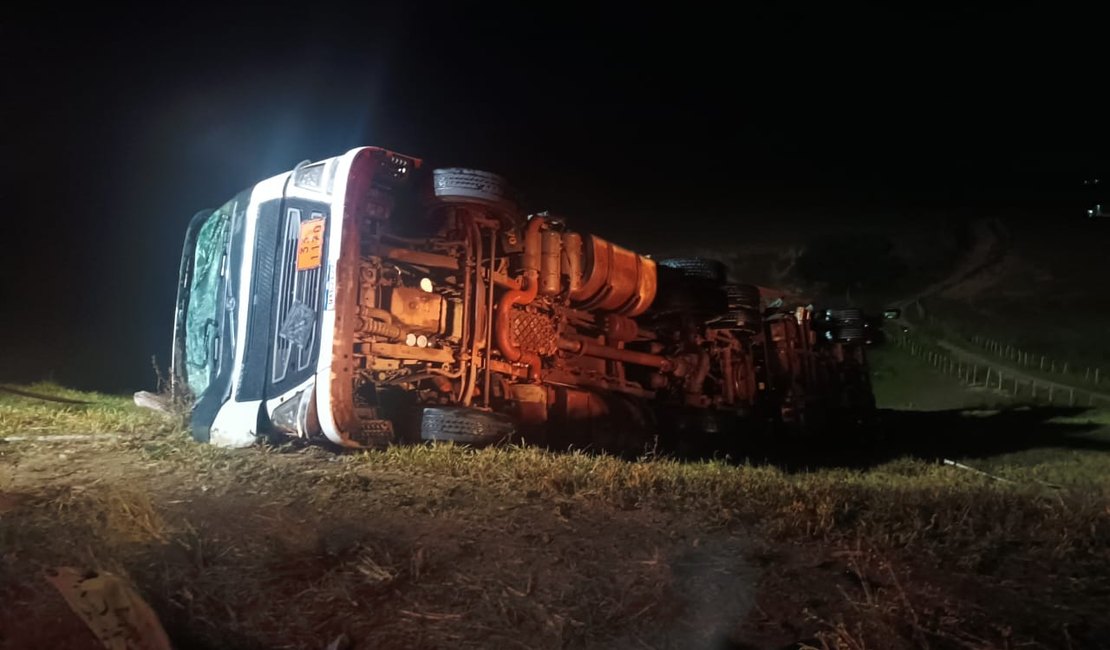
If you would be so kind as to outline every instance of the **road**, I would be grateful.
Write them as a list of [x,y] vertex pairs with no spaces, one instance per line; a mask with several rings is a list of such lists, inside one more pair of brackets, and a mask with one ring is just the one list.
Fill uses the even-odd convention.
[[[1010,237],[1004,225],[999,220],[981,220],[972,225],[975,241],[965,257],[949,276],[900,301],[895,302],[894,306],[904,310],[922,299],[934,296],[996,266],[1006,257],[1010,247]],[[1064,383],[1029,374],[1010,365],[1006,360],[988,356],[950,340],[938,339],[936,344],[960,360],[992,368],[996,373],[1002,368],[1004,375],[1020,384],[1028,384],[1031,391],[1042,388],[1070,395],[1074,391],[1076,403],[1086,402],[1091,404],[1100,399],[1104,405],[1110,405],[1110,394],[1080,385]],[[913,328],[913,324],[903,318],[894,320],[897,325]]]
[[[1016,381],[1018,385],[1028,384],[1032,392],[1034,385],[1039,392],[1042,387],[1046,390],[1051,389],[1053,393],[1059,392],[1060,395],[1069,395],[1069,402],[1080,405],[1085,402],[1089,405],[1093,405],[1094,401],[1099,400],[1105,405],[1110,406],[1110,393],[1102,392],[1081,386],[1048,380],[1042,377],[1029,374],[1013,367],[994,357],[985,356],[975,351],[970,350],[952,342],[938,339],[937,345],[951,354],[960,361],[989,367],[997,374],[1000,368],[1004,368],[1002,375],[1009,380]],[[1075,396],[1073,403],[1071,397],[1073,390]]]

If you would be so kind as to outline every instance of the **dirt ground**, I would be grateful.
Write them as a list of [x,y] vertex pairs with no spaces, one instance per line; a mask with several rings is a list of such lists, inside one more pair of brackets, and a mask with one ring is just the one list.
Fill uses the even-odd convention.
[[883,401],[907,410],[884,410],[882,437],[861,448],[796,443],[746,458],[688,461],[650,456],[637,460],[528,448],[395,447],[382,452],[343,454],[317,447],[257,447],[233,452],[191,442],[173,423],[160,422],[122,399],[42,387],[92,404],[49,404],[0,395],[0,488],[0,649],[103,647],[45,577],[57,566],[124,575],[151,606],[177,648],[296,648],[342,650],[390,648],[820,648],[1110,648],[1110,414],[1005,404],[966,408],[964,395],[951,395],[952,408],[924,411],[905,406],[923,386],[917,360],[893,354],[875,361]]
[[50,566],[98,567],[129,576],[155,608],[176,646],[210,648],[322,648],[339,638],[339,648],[556,647],[670,648],[711,647],[724,642],[752,609],[760,570],[745,558],[750,542],[742,530],[711,529],[695,516],[638,508],[623,509],[595,502],[495,490],[448,477],[349,469],[332,453],[312,448],[284,454],[249,450],[224,456],[215,464],[156,459],[142,449],[120,442],[23,445],[0,462],[0,522],[3,526],[1,645],[6,648],[99,648],[98,642],[41,576]]

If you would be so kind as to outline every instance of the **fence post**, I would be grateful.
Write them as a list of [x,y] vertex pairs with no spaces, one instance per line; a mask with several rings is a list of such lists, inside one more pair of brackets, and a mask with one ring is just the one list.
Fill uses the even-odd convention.
[[1069,406],[1074,406],[1075,404],[1075,393],[1074,388],[1070,388],[1069,401]]
[[1068,368],[1069,366],[1068,362],[1065,362],[1063,366],[1062,373],[1066,375],[1068,372]]
[[1045,367],[1045,356],[1043,355],[1041,356],[1040,365],[1040,370],[1044,371]]
[[1087,367],[1084,378],[1085,383],[1090,381],[1090,367]]
[[1049,404],[1052,404],[1054,400],[1054,390],[1055,386],[1051,384],[1049,386]]
[[1095,382],[1096,386],[1099,383],[1100,379],[1099,377],[1100,373],[1100,368],[1096,368],[1095,371]]
[[990,380],[991,370],[990,366],[986,366],[986,376],[984,382],[984,387],[989,388],[990,386]]

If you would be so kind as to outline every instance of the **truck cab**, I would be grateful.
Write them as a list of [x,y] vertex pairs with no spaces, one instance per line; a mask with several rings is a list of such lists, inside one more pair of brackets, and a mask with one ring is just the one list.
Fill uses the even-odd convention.
[[321,419],[317,399],[329,400],[335,331],[343,322],[336,318],[336,283],[344,265],[358,260],[343,259],[344,227],[354,227],[354,211],[376,209],[364,201],[356,205],[347,202],[356,187],[361,198],[377,196],[387,201],[389,188],[404,182],[421,161],[376,148],[366,146],[327,160],[302,164],[293,170],[255,184],[216,209],[196,213],[188,228],[181,260],[174,326],[172,362],[173,390],[193,403],[190,424],[194,439],[223,446],[247,446],[275,427],[304,437],[321,432],[337,444],[345,444],[327,406]]

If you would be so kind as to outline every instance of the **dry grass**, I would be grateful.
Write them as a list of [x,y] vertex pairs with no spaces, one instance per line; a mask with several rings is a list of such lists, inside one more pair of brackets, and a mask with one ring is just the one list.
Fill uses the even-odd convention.
[[[770,466],[737,466],[726,461],[684,462],[663,459],[635,462],[577,452],[559,453],[524,446],[474,451],[447,445],[431,447],[402,447],[344,458],[349,471],[392,471],[453,477],[475,485],[500,486],[510,490],[537,490],[547,495],[601,500],[622,507],[647,507],[694,511],[719,524],[757,519],[772,534],[824,538],[865,538],[882,542],[884,546],[983,546],[995,539],[1038,539],[1057,554],[1089,548],[1085,541],[1110,544],[1110,522],[1106,512],[1110,483],[1110,472],[1085,471],[1093,480],[1072,490],[1049,489],[1039,482],[1001,483],[944,466],[908,459],[898,460],[864,471],[833,469],[794,474]],[[1110,456],[1088,460],[1091,465],[1110,470]],[[1020,479],[1019,468],[1010,468],[1009,475]],[[331,480],[351,480],[342,472]]]
[[[0,526],[5,576],[14,584],[31,581],[38,567],[69,562],[133,575],[181,644],[205,647],[243,646],[245,640],[274,647],[321,647],[341,633],[383,647],[602,647],[659,640],[651,630],[670,629],[686,615],[673,601],[677,580],[668,547],[679,533],[702,538],[739,533],[754,538],[753,560],[729,555],[722,561],[764,565],[764,593],[787,603],[769,617],[797,625],[794,641],[818,648],[979,647],[1091,645],[1108,628],[1094,613],[1110,585],[1110,453],[1050,448],[965,461],[1012,481],[1006,482],[913,458],[894,459],[865,469],[829,468],[801,471],[721,460],[690,463],[653,455],[634,463],[609,456],[518,447],[472,450],[449,445],[406,447],[343,456],[316,449],[272,448],[232,451],[194,444],[179,430],[161,420],[159,435],[145,431],[87,453],[89,461],[114,470],[82,483],[67,478],[44,480]],[[85,432],[106,421],[101,409],[72,414]],[[50,469],[47,446],[9,445]],[[107,402],[115,424],[136,416],[125,400]],[[672,640],[671,647],[702,647]]]

